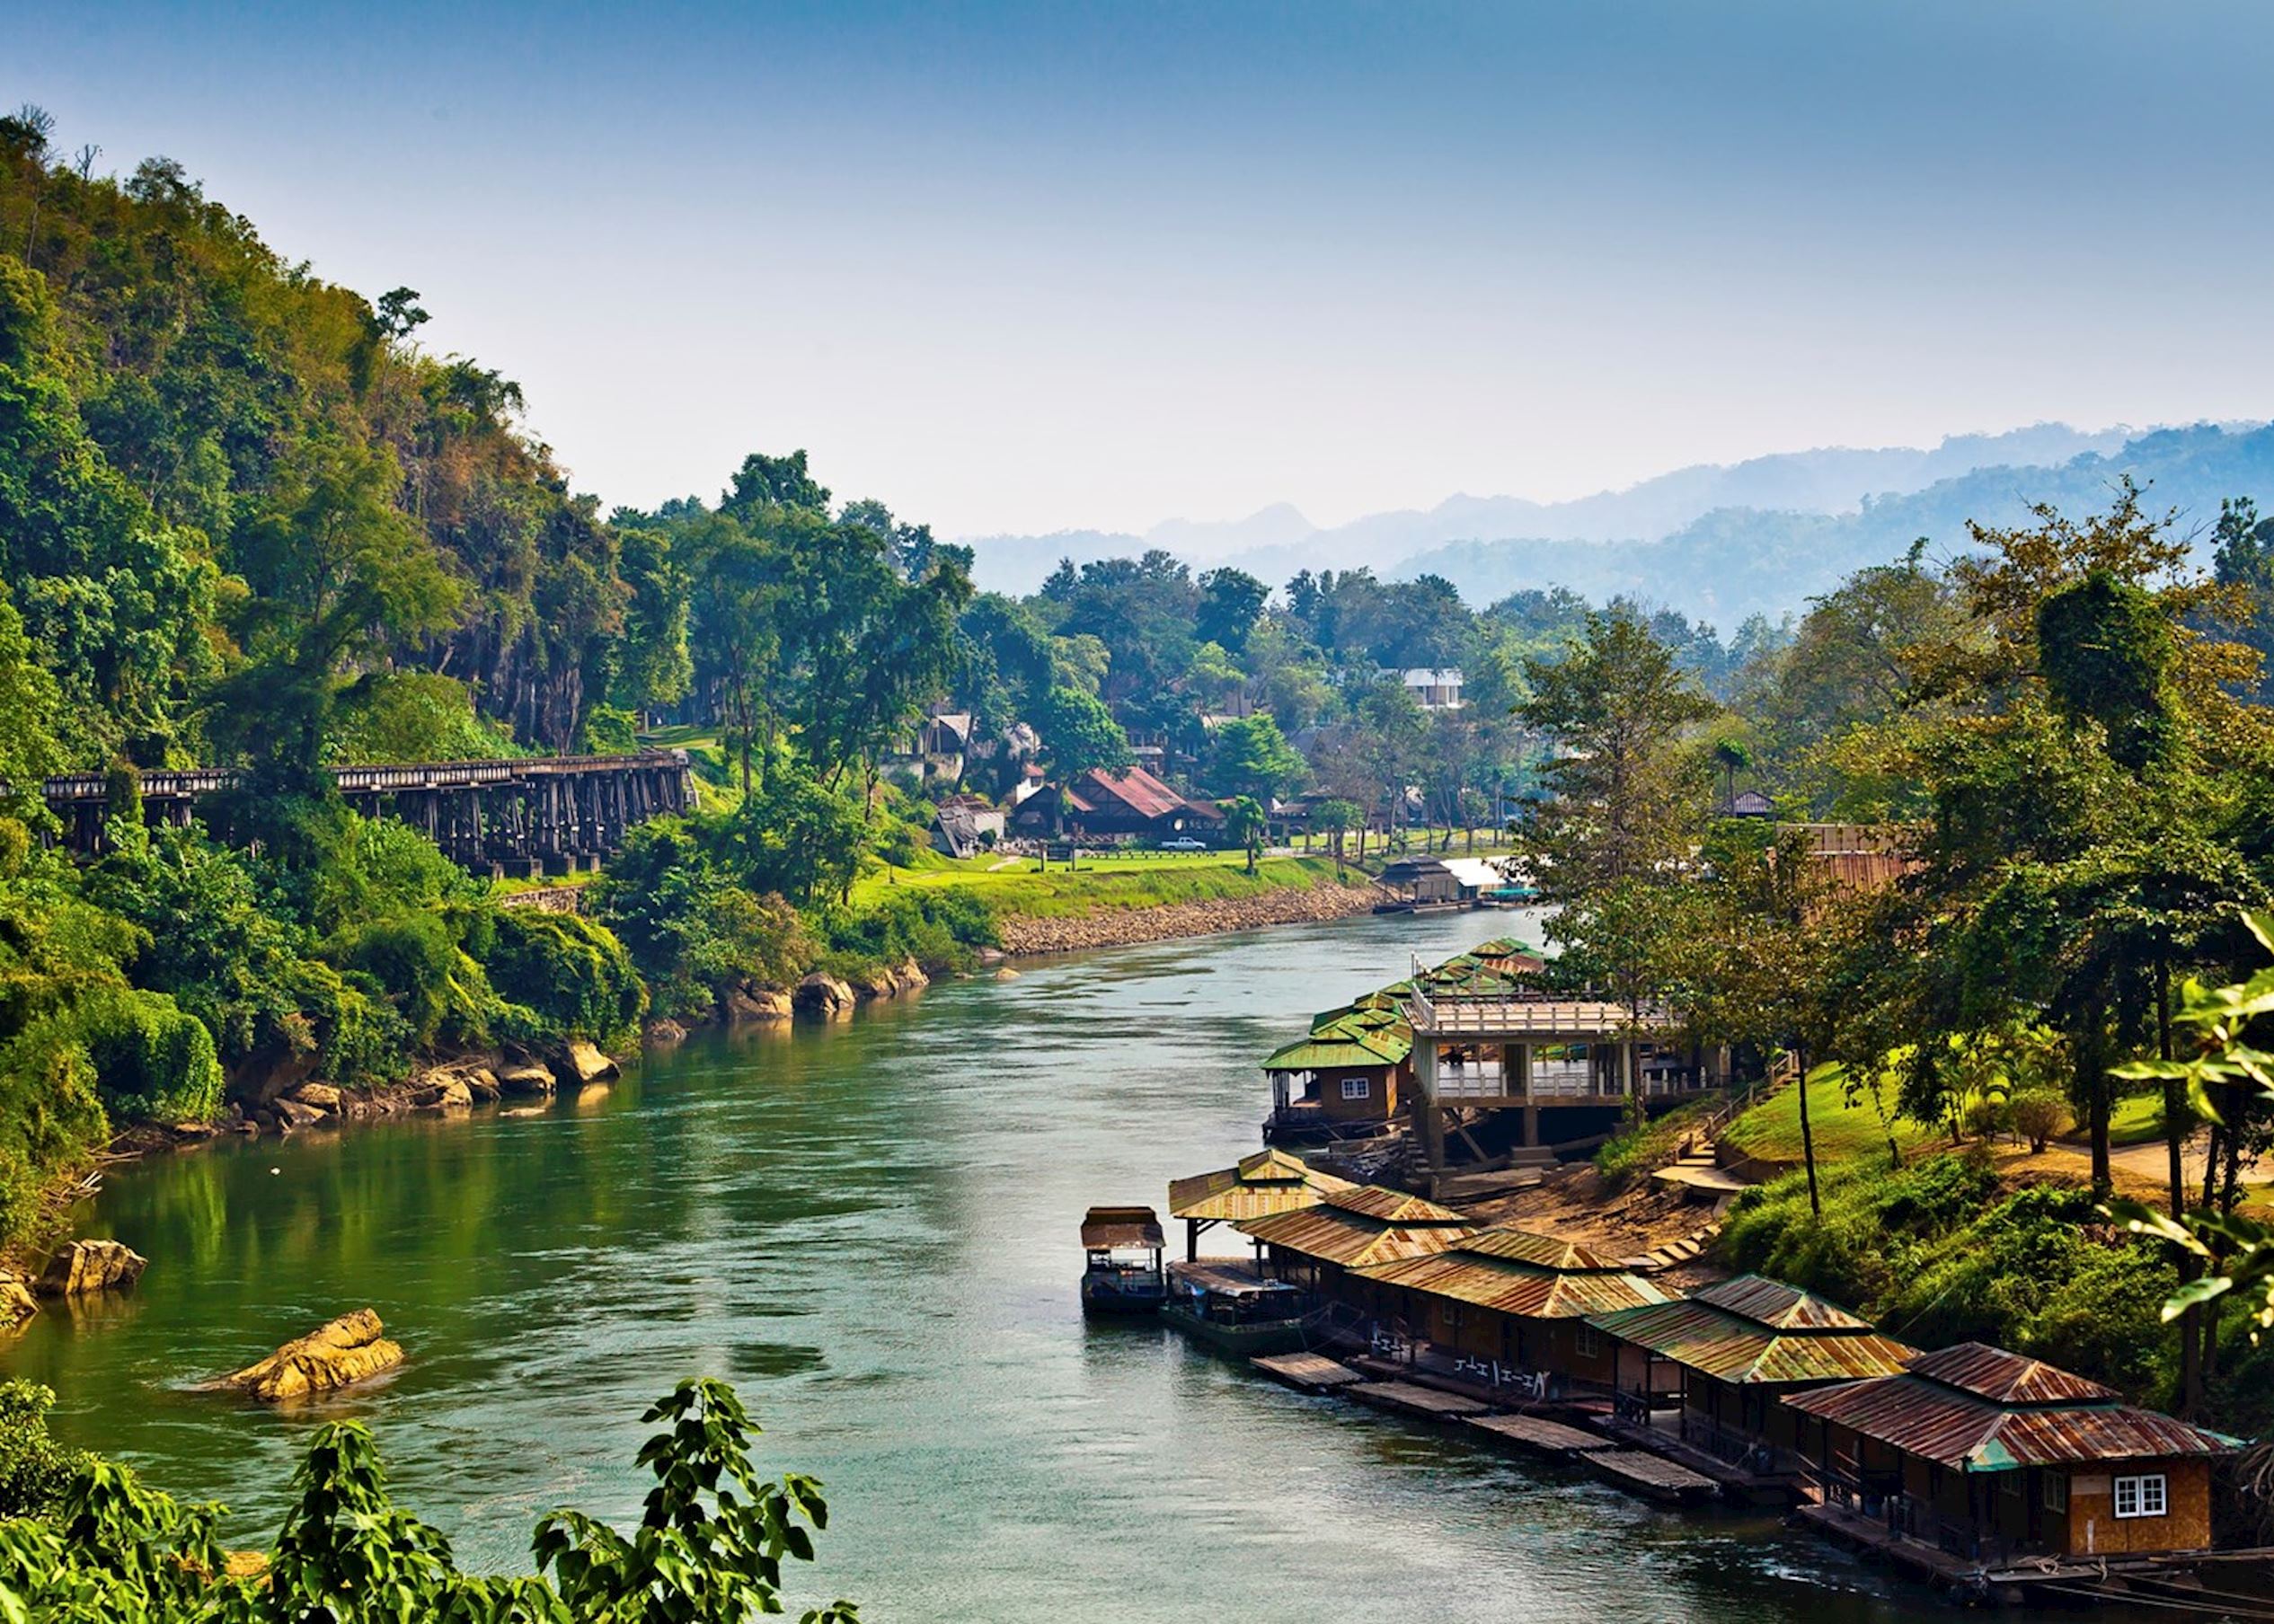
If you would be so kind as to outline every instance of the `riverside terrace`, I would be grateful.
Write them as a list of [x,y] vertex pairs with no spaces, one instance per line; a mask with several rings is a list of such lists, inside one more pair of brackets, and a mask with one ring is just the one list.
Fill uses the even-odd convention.
[[[1634,1263],[1513,1225],[1480,1226],[1457,1210],[1383,1187],[1314,1187],[1294,1172],[1296,1159],[1270,1152],[1243,1166],[1175,1184],[1184,1204],[1250,1199],[1275,1209],[1228,1223],[1256,1248],[1255,1264],[1222,1260],[1244,1278],[1286,1282],[1306,1293],[1303,1351],[1256,1357],[1254,1368],[1288,1384],[1433,1422],[1466,1425],[1478,1439],[1567,1460],[1637,1493],[1678,1504],[1706,1498],[1792,1506],[1807,1525],[1968,1599],[2141,1601],[2207,1617],[2274,1618],[2274,1549],[2219,1544],[2216,1467],[2241,1441],[2125,1403],[2112,1390],[2029,1357],[1973,1345],[1919,1354],[1836,1304],[1775,1280],[1747,1275],[1684,1296]],[[1668,1399],[1680,1403],[1678,1424],[1660,1417]]]

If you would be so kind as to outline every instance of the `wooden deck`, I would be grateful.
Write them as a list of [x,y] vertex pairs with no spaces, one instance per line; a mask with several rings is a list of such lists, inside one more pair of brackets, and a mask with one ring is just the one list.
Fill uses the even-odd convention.
[[1252,1366],[1278,1381],[1308,1392],[1330,1391],[1362,1382],[1365,1379],[1360,1373],[1334,1360],[1317,1354],[1300,1352],[1253,1357],[1250,1362]]
[[1721,1492],[1715,1481],[1672,1461],[1641,1451],[1606,1448],[1578,1457],[1588,1467],[1615,1485],[1665,1504],[1687,1504],[1715,1497]]
[[1402,1381],[1362,1381],[1340,1390],[1347,1395],[1371,1406],[1434,1419],[1456,1420],[1485,1414],[1488,1407],[1478,1400]]
[[1606,1438],[1535,1416],[1507,1414],[1468,1417],[1466,1424],[1497,1439],[1544,1455],[1566,1459],[1613,1449],[1615,1445]]

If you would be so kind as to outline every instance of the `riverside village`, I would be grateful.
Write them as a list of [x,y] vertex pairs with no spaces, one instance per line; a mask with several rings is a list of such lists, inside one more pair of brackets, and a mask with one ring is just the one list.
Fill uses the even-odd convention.
[[2088,1624],[2274,1624],[2274,5],[2262,1],[1368,0],[265,4],[112,0],[0,16],[0,1624],[1933,1624],[1970,1609]]

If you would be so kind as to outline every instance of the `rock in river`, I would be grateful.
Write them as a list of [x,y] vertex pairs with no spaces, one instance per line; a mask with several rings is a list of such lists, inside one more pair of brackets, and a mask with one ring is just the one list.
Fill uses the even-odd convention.
[[341,1388],[401,1364],[404,1355],[399,1345],[382,1337],[383,1324],[375,1311],[367,1307],[337,1318],[313,1333],[284,1345],[266,1359],[220,1379],[215,1386],[239,1391],[261,1401],[274,1403]]
[[545,1096],[554,1092],[555,1080],[551,1068],[532,1063],[504,1067],[496,1072],[498,1085],[504,1094],[515,1096]]
[[300,1105],[320,1112],[335,1113],[341,1110],[342,1100],[341,1091],[334,1085],[314,1081],[301,1084],[288,1096]]
[[726,1019],[733,1022],[787,1020],[793,1015],[792,1000],[788,993],[750,983],[746,983],[727,993],[723,1005]]
[[121,1243],[109,1239],[73,1241],[51,1257],[35,1288],[43,1295],[65,1296],[131,1287],[146,1267],[146,1260]]

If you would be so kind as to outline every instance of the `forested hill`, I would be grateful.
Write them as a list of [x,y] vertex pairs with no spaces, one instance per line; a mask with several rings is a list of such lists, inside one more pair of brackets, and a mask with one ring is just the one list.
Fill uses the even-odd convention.
[[1594,599],[1633,594],[1680,606],[1692,615],[1731,624],[1756,612],[1778,616],[1831,589],[1853,571],[1898,554],[1922,535],[1938,555],[1953,555],[1969,546],[1969,520],[1995,528],[2026,523],[2032,504],[2046,503],[2073,514],[2105,508],[2127,473],[2145,489],[2145,506],[2158,513],[2178,509],[2181,533],[2208,545],[2223,498],[2274,488],[2274,427],[2237,430],[2205,426],[2145,434],[2110,454],[2086,453],[2057,466],[1999,466],[1977,469],[1907,494],[1877,498],[1845,514],[1720,508],[1657,541],[1591,542],[1553,538],[1460,542],[1407,559],[1394,572],[1401,576],[1440,575],[1474,601],[1489,601],[1519,590],[1562,587]]

